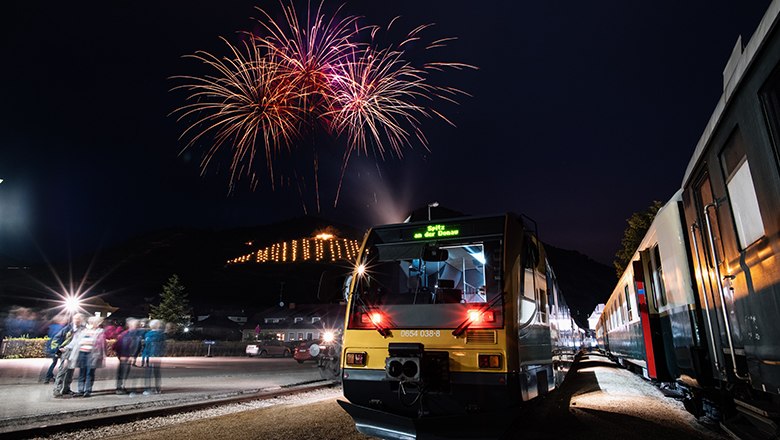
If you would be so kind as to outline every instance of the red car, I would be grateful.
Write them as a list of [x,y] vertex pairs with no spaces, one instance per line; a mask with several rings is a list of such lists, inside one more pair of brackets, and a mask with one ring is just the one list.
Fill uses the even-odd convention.
[[[293,357],[297,362],[301,364],[305,361],[309,360],[313,360],[315,361],[321,350],[320,351],[321,340],[309,340],[307,341],[301,341],[298,346],[295,347]],[[316,346],[312,349],[312,345]]]
[[294,351],[293,357],[298,363],[302,363],[307,360],[312,360],[317,361],[319,356],[322,355],[333,356],[333,351],[338,351],[337,334],[331,331],[325,332],[322,340],[301,341]]

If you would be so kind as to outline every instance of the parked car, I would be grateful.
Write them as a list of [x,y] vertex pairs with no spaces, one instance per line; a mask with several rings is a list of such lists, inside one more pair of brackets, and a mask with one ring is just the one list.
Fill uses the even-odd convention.
[[[320,352],[321,340],[305,340],[307,341],[302,341],[295,347],[293,357],[297,362],[301,364],[306,361],[311,360],[315,361]],[[312,348],[313,344],[316,347]]]
[[275,340],[268,340],[266,341],[260,341],[256,344],[247,345],[245,353],[250,356],[268,357],[272,356],[289,357],[292,355],[292,350],[281,341]]

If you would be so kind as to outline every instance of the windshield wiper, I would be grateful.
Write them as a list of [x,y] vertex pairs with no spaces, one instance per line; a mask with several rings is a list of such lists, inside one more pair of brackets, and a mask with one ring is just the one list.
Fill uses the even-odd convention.
[[[473,322],[470,315],[454,330],[452,332],[452,336],[458,337],[462,335],[469,327]],[[494,298],[490,303],[487,303],[477,310],[478,316],[480,316],[486,311],[493,307],[506,293],[502,292]]]

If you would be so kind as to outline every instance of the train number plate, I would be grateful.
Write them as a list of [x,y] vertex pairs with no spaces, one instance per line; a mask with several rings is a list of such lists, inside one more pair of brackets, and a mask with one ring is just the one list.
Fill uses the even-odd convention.
[[400,337],[411,338],[416,338],[441,337],[441,331],[439,330],[400,330]]

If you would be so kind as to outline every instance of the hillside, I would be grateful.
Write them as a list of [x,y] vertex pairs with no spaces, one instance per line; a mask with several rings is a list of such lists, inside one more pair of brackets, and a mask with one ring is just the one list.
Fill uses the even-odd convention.
[[592,312],[598,303],[603,303],[607,300],[613,289],[617,280],[615,276],[614,268],[598,262],[585,255],[573,250],[566,250],[545,244],[548,259],[557,277],[559,286],[579,325],[584,328],[587,324],[587,318]]
[[[161,287],[172,274],[178,274],[193,306],[199,311],[218,309],[256,310],[276,304],[281,300],[287,303],[333,302],[339,299],[344,276],[352,269],[343,262],[335,264],[311,263],[283,264],[226,264],[227,260],[246,254],[275,242],[309,237],[329,227],[342,237],[361,240],[363,231],[315,217],[301,217],[282,222],[248,228],[213,231],[190,229],[170,229],[147,234],[96,254],[76,259],[71,263],[54,264],[54,271],[65,286],[83,284],[91,287],[89,295],[101,295],[104,300],[122,310],[124,314],[141,314],[148,303],[157,303]],[[547,254],[558,278],[560,287],[581,326],[597,303],[605,300],[614,285],[614,273],[611,268],[575,251],[560,249],[547,245]],[[55,297],[45,286],[59,286],[48,267],[34,266],[28,269],[5,270],[0,285],[0,298],[3,304],[29,305],[42,309],[56,306]]]

